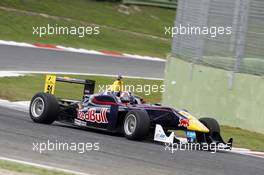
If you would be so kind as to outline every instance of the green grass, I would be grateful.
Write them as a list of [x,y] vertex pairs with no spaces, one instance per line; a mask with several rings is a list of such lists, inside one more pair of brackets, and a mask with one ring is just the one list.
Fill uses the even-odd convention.
[[[171,26],[175,17],[175,10],[152,7],[141,7],[128,6],[129,15],[124,14],[119,12],[120,4],[112,2],[100,2],[85,0],[44,0],[37,1],[29,0],[20,1],[16,0],[0,0],[0,6],[41,13],[74,19],[71,21],[64,19],[52,19],[25,13],[0,10],[0,39],[7,40],[23,41],[33,43],[46,43],[100,50],[107,50],[121,52],[162,57],[165,58],[166,54],[170,51],[171,40],[154,39],[154,38],[142,35],[134,34],[130,32],[137,32],[141,34],[145,34],[167,38],[164,34],[164,26]],[[32,28],[38,26],[47,26],[47,24],[62,26],[89,26],[92,24],[103,25],[108,27],[100,27],[100,34],[81,38],[76,36],[56,35],[45,36],[41,38],[32,34],[33,30]]]
[[234,140],[234,147],[247,148],[251,149],[252,150],[260,151],[264,152],[264,146],[263,148],[264,138],[264,134],[262,134],[250,131],[232,127],[226,126],[221,126],[221,129],[223,137],[226,141],[230,138],[233,138]]
[[153,7],[137,6],[135,9],[135,6],[126,6],[128,7],[127,11],[130,13],[129,15],[119,12],[121,3],[117,2],[98,2],[94,0],[37,0],[39,1],[31,0],[1,0],[0,3],[1,6],[16,8],[18,9],[36,12],[49,14],[50,15],[66,17],[91,23],[102,25],[110,26],[115,28],[124,29],[131,31],[165,37],[164,34],[164,26],[167,25],[167,26],[172,25],[175,18],[175,9],[170,9]]
[[0,160],[0,173],[2,168],[3,169],[8,170],[12,172],[25,173],[29,174],[46,175],[74,175],[74,174],[62,172],[61,171],[49,170],[43,168],[39,168],[32,166],[16,163],[13,162]]
[[[44,91],[44,87],[45,75],[30,75],[32,76],[12,77],[6,77],[0,79],[0,98],[9,100],[13,101],[26,100],[30,100],[35,93]],[[57,97],[75,99],[82,99],[83,86],[79,85],[57,82],[56,89],[55,93]],[[98,92],[103,85],[110,85],[114,82],[115,78],[113,77],[91,76],[71,76],[69,77],[74,78],[87,79],[96,80],[96,85],[95,92]],[[148,80],[138,79],[124,78],[125,85],[156,85],[161,86],[163,83],[163,81],[157,80]],[[161,99],[161,92],[152,92],[149,96],[148,93],[135,93],[141,96],[146,100],[152,102],[159,102]]]

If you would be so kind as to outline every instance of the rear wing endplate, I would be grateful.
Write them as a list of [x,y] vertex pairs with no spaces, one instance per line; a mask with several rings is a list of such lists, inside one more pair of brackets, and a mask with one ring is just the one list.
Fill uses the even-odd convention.
[[85,80],[72,78],[66,77],[58,77],[54,75],[46,75],[44,90],[45,93],[53,94],[53,95],[55,94],[56,82],[72,83],[75,84],[83,84],[84,86],[83,95],[89,95],[94,93],[95,85],[95,81],[93,80]]

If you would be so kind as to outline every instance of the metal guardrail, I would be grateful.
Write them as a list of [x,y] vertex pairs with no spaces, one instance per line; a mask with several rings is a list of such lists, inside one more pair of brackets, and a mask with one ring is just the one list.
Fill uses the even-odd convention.
[[126,4],[134,4],[141,5],[156,6],[160,7],[173,8],[177,8],[177,0],[123,0],[123,3]]

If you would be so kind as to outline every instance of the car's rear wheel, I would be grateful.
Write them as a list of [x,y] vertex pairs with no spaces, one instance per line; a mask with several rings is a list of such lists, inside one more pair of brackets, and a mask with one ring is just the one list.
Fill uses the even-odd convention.
[[30,105],[29,111],[31,119],[35,122],[37,123],[50,124],[54,122],[57,118],[60,110],[59,105],[56,98],[53,95],[45,93],[37,93],[32,99]]
[[140,110],[132,110],[126,114],[123,124],[123,132],[126,137],[127,138],[133,140],[143,140],[148,136],[149,132],[150,124],[150,120],[148,115],[146,111]]
[[200,142],[204,142],[211,143],[213,137],[214,139],[216,135],[220,135],[220,127],[218,123],[215,119],[211,118],[200,118],[199,121],[209,129],[209,133],[202,133],[198,132],[196,133],[197,137],[197,141]]

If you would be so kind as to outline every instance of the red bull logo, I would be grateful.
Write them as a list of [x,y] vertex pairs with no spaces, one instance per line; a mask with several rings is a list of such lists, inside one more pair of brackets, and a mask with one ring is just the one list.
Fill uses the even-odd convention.
[[89,122],[104,123],[108,123],[107,116],[106,117],[107,109],[108,108],[102,108],[100,111],[100,113],[96,113],[96,109],[94,108],[90,108],[87,112],[79,111],[78,114],[77,118],[81,120],[84,120]]
[[178,126],[181,127],[181,126],[186,127],[190,126],[189,125],[189,119],[180,119],[179,122]]

